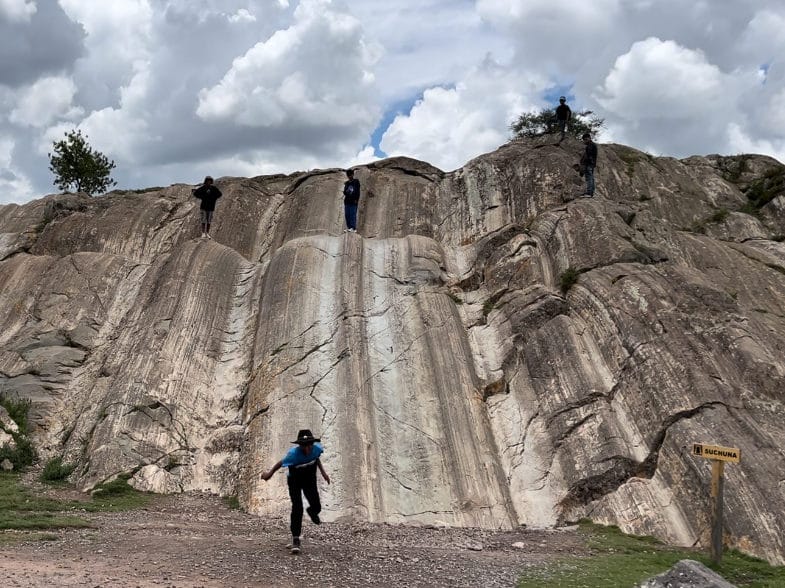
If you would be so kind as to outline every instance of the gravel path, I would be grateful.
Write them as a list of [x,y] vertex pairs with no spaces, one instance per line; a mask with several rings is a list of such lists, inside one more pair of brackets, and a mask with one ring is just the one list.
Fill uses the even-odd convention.
[[177,587],[260,586],[293,587],[297,586],[342,587],[391,586],[407,587],[444,586],[512,587],[526,565],[542,564],[560,556],[587,552],[579,535],[572,531],[533,531],[524,529],[502,532],[473,529],[436,528],[325,522],[320,527],[304,521],[303,552],[298,556],[291,555],[284,545],[288,542],[288,520],[283,517],[261,519],[227,507],[221,498],[192,494],[156,498],[147,508],[121,513],[83,514],[96,528],[58,531],[57,541],[22,541],[0,546],[0,575],[3,587],[86,586],[162,586]]

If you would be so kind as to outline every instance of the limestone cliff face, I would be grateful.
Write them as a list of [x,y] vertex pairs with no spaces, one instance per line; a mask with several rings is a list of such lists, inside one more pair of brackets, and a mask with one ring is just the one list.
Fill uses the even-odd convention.
[[[119,473],[132,473],[136,487],[161,492],[200,490],[239,495],[242,506],[259,515],[288,508],[283,476],[261,483],[258,474],[280,458],[300,427],[322,436],[333,484],[324,491],[325,518],[498,527],[555,525],[585,517],[682,544],[707,543],[710,464],[689,455],[693,441],[741,447],[743,463],[725,468],[728,543],[783,564],[785,553],[785,195],[777,191],[784,166],[764,156],[655,158],[622,146],[601,145],[597,198],[562,202],[581,188],[572,166],[582,146],[516,141],[449,174],[412,159],[395,158],[357,169],[363,188],[359,234],[343,234],[340,170],[246,179],[224,178],[211,241],[198,239],[198,209],[187,185],[94,198],[66,194],[0,210],[0,390],[32,401],[40,452],[78,462],[75,479],[86,489]],[[766,195],[749,206],[749,194]]]

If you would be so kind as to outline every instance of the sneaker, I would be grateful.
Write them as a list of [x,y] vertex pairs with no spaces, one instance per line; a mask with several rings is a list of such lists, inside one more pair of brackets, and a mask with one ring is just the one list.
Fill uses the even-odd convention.
[[212,238],[210,234],[208,233],[206,233],[206,237],[211,240],[212,240]]
[[300,553],[301,549],[300,538],[298,537],[293,537],[291,547],[291,553],[296,555]]
[[349,229],[348,232],[355,233],[356,233],[356,229]]
[[592,194],[585,193],[580,196],[583,198],[593,198],[593,194]]
[[307,513],[314,524],[319,525],[320,525],[320,519],[318,515],[318,514],[312,512],[312,508],[309,506],[306,510]]
[[204,239],[207,237],[206,233],[203,232],[201,235],[201,238]]

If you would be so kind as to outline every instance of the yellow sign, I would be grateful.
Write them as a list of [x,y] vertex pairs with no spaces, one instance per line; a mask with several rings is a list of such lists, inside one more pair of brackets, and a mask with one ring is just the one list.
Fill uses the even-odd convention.
[[733,448],[695,443],[693,444],[692,455],[709,459],[739,463],[740,462],[741,454],[741,450],[737,448]]

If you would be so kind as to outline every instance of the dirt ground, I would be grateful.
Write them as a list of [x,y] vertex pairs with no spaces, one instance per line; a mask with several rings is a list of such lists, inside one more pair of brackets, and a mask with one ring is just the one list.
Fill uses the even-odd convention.
[[54,541],[31,541],[20,533],[19,540],[0,545],[0,585],[7,587],[82,586],[99,587],[172,587],[267,586],[276,587],[319,586],[364,587],[368,586],[407,587],[443,586],[512,587],[526,566],[543,564],[561,556],[586,553],[580,536],[575,530],[549,531],[520,530],[499,532],[474,529],[436,528],[325,522],[316,527],[306,518],[303,531],[303,552],[292,556],[285,546],[288,540],[288,518],[261,518],[228,508],[222,498],[193,494],[157,498],[143,509],[118,513],[81,513],[95,528],[58,530]]

